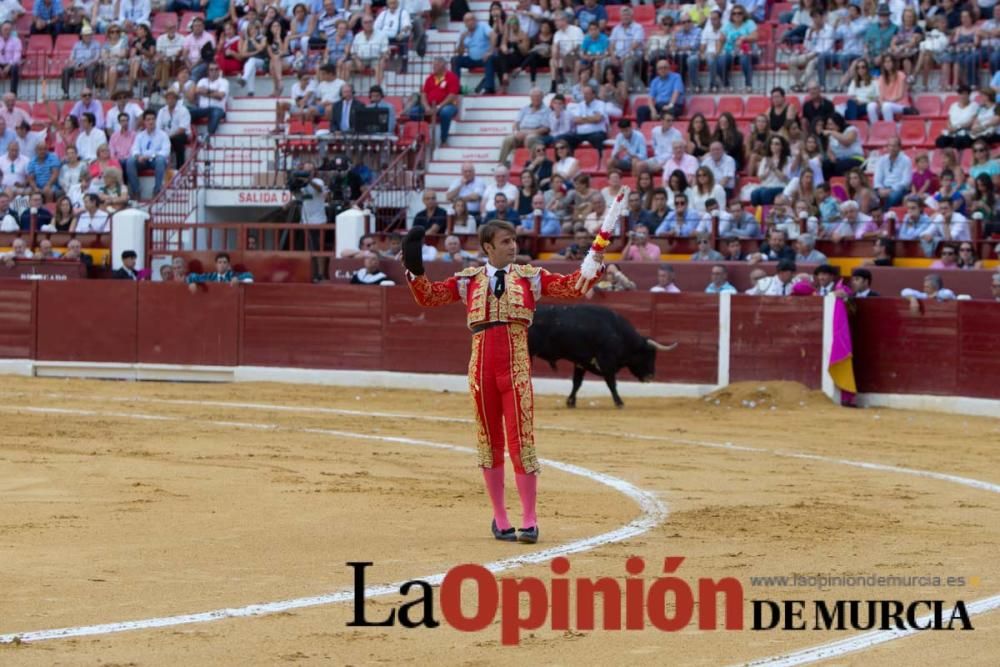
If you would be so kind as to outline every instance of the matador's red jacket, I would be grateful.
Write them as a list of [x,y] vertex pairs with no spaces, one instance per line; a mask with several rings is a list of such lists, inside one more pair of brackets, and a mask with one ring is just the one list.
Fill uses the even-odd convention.
[[426,277],[407,274],[408,283],[418,303],[425,306],[440,306],[460,301],[465,303],[468,327],[473,331],[469,371],[470,392],[474,403],[478,435],[479,465],[484,468],[502,467],[504,447],[506,443],[516,473],[533,473],[539,470],[533,435],[533,401],[527,331],[532,322],[537,299],[543,296],[555,298],[577,298],[585,294],[599,277],[584,282],[579,290],[576,285],[581,274],[560,275],[527,265],[512,265],[507,268],[504,293],[498,298],[490,288],[490,278],[487,267],[468,268],[443,281],[433,282]]
[[575,285],[580,277],[579,271],[566,275],[556,274],[534,266],[513,264],[508,267],[505,295],[499,299],[493,297],[490,287],[490,281],[486,267],[474,267],[466,269],[443,281],[433,282],[423,276],[408,275],[408,282],[417,302],[425,306],[439,306],[459,301],[465,302],[469,329],[491,322],[508,322],[522,324],[527,327],[532,323],[536,302],[541,297],[573,299],[583,296],[599,278],[600,274],[587,282],[578,290]]

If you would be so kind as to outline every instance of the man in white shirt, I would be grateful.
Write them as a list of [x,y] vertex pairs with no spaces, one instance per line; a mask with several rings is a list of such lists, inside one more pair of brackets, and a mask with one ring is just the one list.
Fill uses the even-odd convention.
[[757,282],[759,286],[764,288],[759,293],[764,295],[777,296],[790,296],[792,293],[792,280],[796,271],[796,266],[794,261],[785,259],[778,262],[776,275],[764,286],[760,283],[764,281]]
[[155,178],[153,196],[158,195],[161,191],[171,145],[168,135],[157,127],[156,116],[152,111],[148,111],[143,114],[143,121],[144,129],[137,134],[132,147],[131,154],[126,164],[127,179],[131,198],[136,200],[140,199],[140,187],[138,173],[140,169],[154,168]]
[[167,104],[158,111],[156,118],[156,127],[167,134],[170,142],[171,150],[175,158],[175,167],[179,170],[184,163],[186,156],[186,147],[189,141],[191,126],[191,115],[185,105],[179,103],[178,92],[169,89],[164,95]]
[[501,165],[496,167],[494,171],[495,183],[487,186],[484,191],[482,196],[484,213],[488,214],[492,212],[496,209],[495,198],[498,193],[505,194],[507,202],[516,202],[518,194],[518,188],[508,180],[509,173],[507,168]]
[[0,0],[0,23],[9,21],[13,23],[16,22],[19,17],[24,14],[25,11],[21,3],[16,0]]
[[901,142],[898,136],[889,138],[887,154],[880,157],[877,162],[874,183],[877,193],[886,207],[895,207],[902,204],[904,196],[909,193],[912,179],[913,168],[910,158],[901,152]]
[[379,13],[373,25],[373,29],[375,33],[383,36],[389,44],[396,47],[401,64],[400,74],[406,74],[407,48],[412,27],[411,18],[408,12],[399,6],[399,0],[387,0],[386,7],[383,11]]
[[498,159],[498,163],[506,163],[509,155],[516,148],[522,146],[530,147],[534,144],[539,142],[544,135],[548,134],[551,121],[551,111],[543,104],[543,94],[540,88],[534,87],[529,92],[530,104],[521,109],[513,127],[513,134],[504,138]]
[[565,72],[573,70],[576,58],[583,41],[584,35],[581,29],[573,23],[574,18],[569,11],[555,14],[555,25],[557,29],[553,37],[553,44],[551,56],[551,63],[555,68],[556,72],[553,81],[553,93],[556,83],[565,83]]
[[156,41],[156,63],[154,73],[154,79],[159,82],[161,89],[166,89],[169,85],[172,75],[176,68],[183,61],[184,39],[177,31],[176,19],[171,18],[166,26],[166,32],[158,37]]
[[726,153],[723,144],[714,140],[710,145],[709,152],[701,159],[701,165],[707,167],[714,175],[716,184],[721,185],[728,195],[732,193],[736,180],[736,164],[734,159]]
[[118,22],[126,33],[132,34],[139,23],[144,23],[149,26],[151,10],[151,5],[150,0],[118,0],[119,13],[118,14]]
[[480,214],[482,196],[486,188],[486,184],[477,178],[474,164],[466,161],[461,168],[461,176],[452,183],[445,196],[448,201],[453,203],[458,199],[465,200],[469,214],[479,218]]
[[512,11],[512,14],[518,18],[521,30],[527,33],[528,37],[533,40],[537,35],[539,31],[540,22],[545,19],[544,13],[540,6],[536,4],[532,4],[532,0],[518,0],[517,5]]
[[102,145],[107,144],[107,137],[104,132],[95,126],[96,120],[91,112],[86,112],[81,115],[80,120],[80,130],[76,142],[76,146],[80,159],[87,162],[94,161],[97,157],[97,149]]
[[315,117],[324,118],[329,116],[333,105],[341,99],[341,90],[346,82],[336,77],[336,67],[330,63],[319,67],[319,82],[316,86],[314,98],[315,104]]
[[623,6],[621,13],[621,22],[613,28],[610,37],[610,62],[617,67],[622,74],[630,92],[637,90],[636,83],[638,68],[642,61],[645,37],[643,27],[633,21],[633,10],[628,6]]
[[655,173],[662,172],[664,163],[669,160],[673,152],[673,145],[675,141],[684,141],[684,136],[673,126],[674,116],[666,110],[661,117],[661,124],[652,130],[651,141],[653,148],[653,156],[640,165],[640,170]]
[[110,228],[108,213],[99,208],[100,198],[95,194],[86,194],[83,199],[84,203],[84,211],[79,214],[73,231],[78,234],[89,233],[107,233]]
[[954,210],[954,203],[949,199],[942,199],[939,203],[938,213],[926,228],[919,233],[924,241],[942,240],[947,242],[956,241],[970,241],[971,237],[968,219],[962,214]]
[[356,34],[350,48],[351,73],[361,73],[368,68],[374,68],[376,84],[381,85],[386,61],[389,49],[389,43],[385,34],[374,31],[374,20],[369,16],[364,16],[362,20],[362,31]]
[[20,145],[15,140],[8,144],[6,154],[0,158],[0,171],[2,171],[2,180],[0,180],[0,186],[5,194],[12,198],[27,191],[27,168],[29,161],[28,157],[20,154]]
[[814,8],[811,13],[812,23],[805,35],[803,45],[804,49],[801,53],[791,56],[788,61],[789,71],[793,79],[792,90],[798,92],[804,90],[804,82],[811,78],[818,65],[819,69],[818,79],[821,87],[825,88],[826,67],[832,63],[836,38],[833,27],[825,23],[825,15],[823,11]]
[[933,299],[938,301],[955,300],[956,296],[953,291],[944,287],[942,277],[937,274],[929,274],[924,278],[923,285],[923,292],[912,288],[904,288],[900,293],[902,297],[907,298],[911,300],[911,307],[917,306],[915,301],[929,299]]
[[[709,20],[705,22],[701,32],[698,60],[707,63],[710,74],[710,92],[716,92],[721,86],[718,75],[717,61],[719,57],[719,42],[722,26],[722,12],[715,10],[710,13]],[[689,58],[689,69],[696,66]],[[690,71],[697,72],[696,68]]]
[[115,103],[109,108],[105,116],[104,128],[109,137],[120,129],[118,117],[122,112],[129,116],[129,131],[135,131],[137,126],[138,120],[142,117],[143,109],[137,104],[129,100],[129,92],[119,89],[111,96]]
[[208,76],[199,80],[197,85],[198,107],[190,111],[192,120],[208,119],[208,135],[214,135],[225,116],[229,90],[229,84],[227,80],[220,76],[221,71],[217,63],[212,62],[208,67]]
[[567,141],[575,148],[585,142],[596,148],[600,157],[607,136],[608,122],[604,102],[596,98],[594,89],[588,85],[582,88],[583,101],[570,106],[569,110],[576,133],[566,136]]

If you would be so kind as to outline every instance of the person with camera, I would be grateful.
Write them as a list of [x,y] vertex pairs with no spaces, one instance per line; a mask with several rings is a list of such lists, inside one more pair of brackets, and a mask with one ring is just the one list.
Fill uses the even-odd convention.
[[[329,192],[323,179],[319,177],[314,162],[304,162],[299,171],[293,172],[289,186],[301,203],[300,223],[304,225],[324,225],[328,223],[327,202]],[[321,230],[311,228],[306,234],[306,242],[310,253],[317,253],[332,249],[333,245],[333,233],[327,234],[324,239]],[[314,254],[311,258],[313,282],[317,283],[327,278],[329,261],[327,257],[320,257]]]
[[627,235],[628,240],[621,257],[622,261],[660,261],[661,249],[655,244],[649,241],[649,228],[643,224],[637,224],[634,230],[630,230]]

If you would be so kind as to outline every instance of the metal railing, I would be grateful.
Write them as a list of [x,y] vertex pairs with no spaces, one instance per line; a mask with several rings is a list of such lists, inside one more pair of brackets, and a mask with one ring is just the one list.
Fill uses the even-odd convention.
[[170,254],[180,252],[205,252],[236,251],[244,253],[259,252],[274,255],[334,256],[335,238],[335,224],[311,225],[292,223],[210,223],[198,224],[186,223],[151,226],[147,228],[147,247],[150,254]]
[[364,193],[352,204],[358,208],[369,208],[375,215],[375,230],[386,232],[405,227],[408,206],[413,192],[422,190],[426,165],[427,145],[420,142],[412,146],[412,150],[398,154],[378,175],[372,183],[364,188]]

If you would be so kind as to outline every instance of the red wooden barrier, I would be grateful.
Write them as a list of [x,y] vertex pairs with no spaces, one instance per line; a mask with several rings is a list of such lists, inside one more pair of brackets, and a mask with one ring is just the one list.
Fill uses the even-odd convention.
[[30,359],[35,357],[35,345],[36,283],[11,282],[5,283],[0,291],[0,358]]
[[138,282],[137,335],[137,358],[140,363],[202,365],[238,365],[239,337],[239,317],[243,290],[226,285],[213,285],[199,288],[193,295],[185,284]]
[[36,322],[37,348],[35,358],[42,360],[136,363],[137,337],[137,284],[131,281],[80,281],[46,282],[38,283]]
[[781,379],[799,382],[811,388],[819,388],[822,357],[823,304],[821,299],[806,297],[777,298],[770,297],[734,296],[732,302],[730,349],[730,378],[732,382]]
[[382,369],[383,306],[382,301],[384,288],[299,285],[254,285],[242,286],[244,294],[240,363],[247,365],[334,369]]

